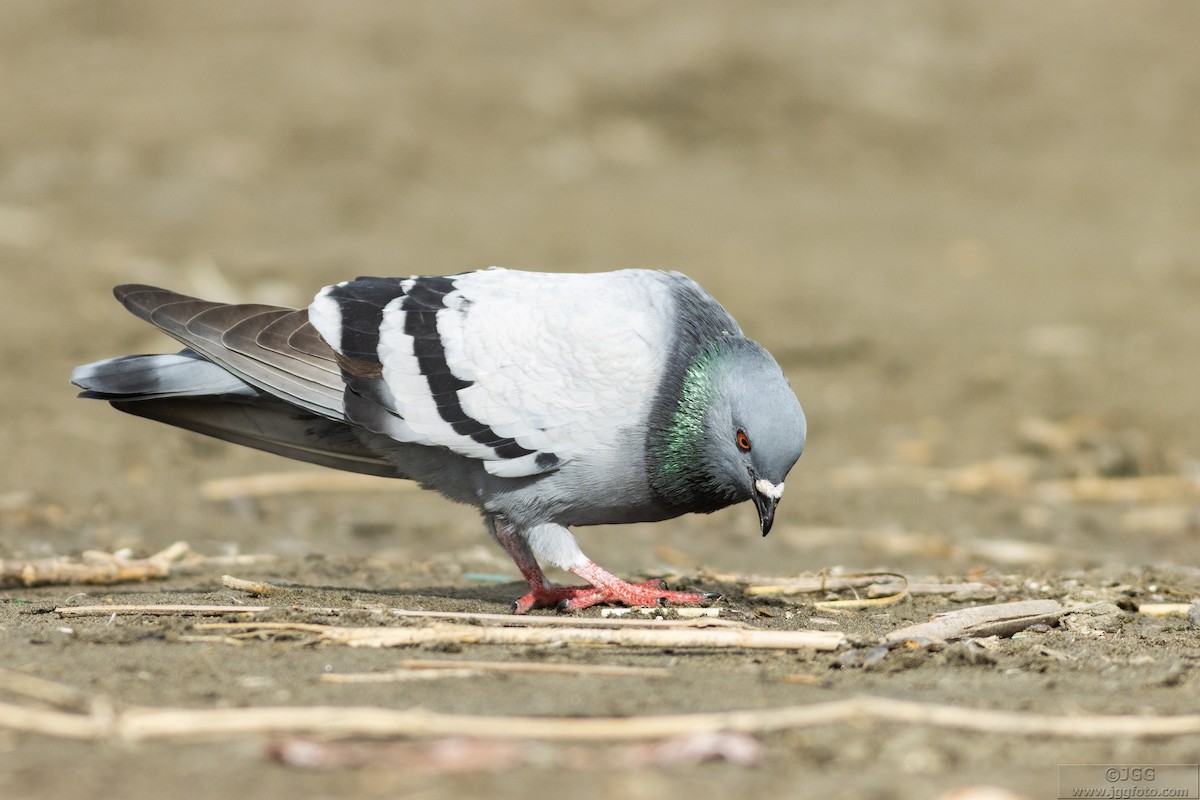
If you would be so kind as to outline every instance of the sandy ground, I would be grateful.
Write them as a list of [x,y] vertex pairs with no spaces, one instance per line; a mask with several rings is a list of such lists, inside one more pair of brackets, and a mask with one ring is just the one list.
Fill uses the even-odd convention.
[[[1040,713],[1170,714],[1199,711],[1200,635],[1182,618],[1138,615],[1142,602],[1188,602],[1200,594],[1200,430],[1195,423],[1200,347],[1200,59],[1197,8],[1183,4],[1060,3],[1037,10],[987,3],[402,4],[8,2],[0,13],[0,368],[0,558],[27,559],[127,548],[144,555],[183,539],[202,554],[263,553],[276,559],[241,567],[202,566],[158,583],[0,590],[0,667],[51,679],[124,705],[199,708],[281,705],[372,706],[497,715],[599,716],[767,708],[868,695]],[[300,640],[194,642],[196,618],[61,619],[52,609],[74,603],[251,603],[219,582],[223,571],[291,587],[267,599],[281,619],[317,620],[292,605],[502,611],[521,587],[473,514],[430,495],[388,491],[278,496],[234,503],[205,500],[204,481],[303,467],[159,427],[74,398],[65,376],[79,362],[171,346],[111,301],[111,284],[148,281],[219,299],[304,304],[318,286],[359,274],[447,273],[488,265],[575,271],[646,265],[684,270],[710,289],[783,363],[810,417],[810,442],[770,538],[758,538],[752,509],[580,534],[584,550],[607,567],[725,591],[727,615],[764,628],[838,628],[862,645],[895,628],[981,599],[940,595],[840,616],[813,612],[812,597],[765,600],[699,572],[786,575],[832,569],[897,569],[915,578],[988,583],[986,602],[1038,598],[1115,604],[1120,613],[972,647],[895,652],[871,667],[837,669],[842,653],[625,650],[476,646],[375,650],[315,646]],[[316,771],[277,763],[257,734],[203,742],[89,742],[0,730],[0,797],[528,797],[531,790],[587,797],[742,796],[923,798],[977,782],[1053,798],[1059,763],[1197,763],[1200,737],[1074,739],[967,733],[926,725],[864,722],[761,735],[761,763],[630,766],[607,744],[572,760],[552,742],[493,768],[448,772],[391,763]],[[386,671],[407,657],[670,667],[670,678],[498,674],[411,683],[346,685],[319,681],[323,673]],[[1079,495],[1078,478],[1103,478],[1099,497]]]

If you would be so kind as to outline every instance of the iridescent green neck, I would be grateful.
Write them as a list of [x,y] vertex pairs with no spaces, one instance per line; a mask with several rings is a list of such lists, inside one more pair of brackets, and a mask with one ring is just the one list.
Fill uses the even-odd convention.
[[655,430],[651,432],[649,453],[652,485],[665,500],[680,505],[694,503],[697,492],[706,481],[703,472],[707,434],[707,418],[711,411],[717,385],[716,376],[723,353],[715,344],[700,351],[686,370],[676,391],[664,398],[666,403]]

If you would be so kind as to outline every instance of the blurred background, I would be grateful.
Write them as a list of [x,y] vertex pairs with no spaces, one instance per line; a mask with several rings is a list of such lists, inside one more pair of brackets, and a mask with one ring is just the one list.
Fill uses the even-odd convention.
[[[810,416],[810,447],[792,477],[775,535],[759,541],[751,509],[580,536],[585,550],[614,570],[695,565],[789,573],[830,566],[955,570],[1197,560],[1197,475],[1200,459],[1195,403],[1200,382],[1200,49],[1200,7],[1164,3],[1068,2],[1039,5],[932,2],[548,3],[91,2],[5,0],[0,18],[0,323],[0,555],[49,555],[95,547],[152,550],[182,537],[204,552],[226,549],[487,561],[492,556],[473,513],[424,494],[329,494],[228,503],[204,499],[203,481],[304,467],[168,429],[75,398],[67,379],[73,365],[121,353],[169,350],[174,345],[122,310],[108,293],[116,282],[150,282],[216,299],[304,305],[320,286],[360,274],[451,273],[495,264],[546,271],[591,271],[633,266],[683,270],[706,286],[781,361]],[[1165,495],[1081,502],[1055,480],[1165,477],[1176,481]]]

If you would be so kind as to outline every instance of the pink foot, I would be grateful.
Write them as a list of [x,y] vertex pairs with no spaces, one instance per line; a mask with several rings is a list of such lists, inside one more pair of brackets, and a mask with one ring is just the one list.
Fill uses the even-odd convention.
[[718,598],[718,594],[669,591],[661,580],[653,580],[634,584],[618,580],[614,583],[607,583],[603,586],[536,587],[513,604],[514,614],[523,614],[532,609],[553,607],[560,611],[578,610],[601,604],[617,603],[632,606],[650,606],[671,604],[686,605],[705,605]]
[[683,605],[705,605],[718,598],[717,594],[669,591],[662,580],[653,580],[640,583],[627,583],[589,560],[569,570],[591,585],[582,586],[556,587],[551,584],[534,557],[527,542],[512,529],[501,517],[488,517],[488,523],[499,544],[509,553],[528,584],[529,592],[514,602],[512,608],[514,614],[524,614],[533,609],[554,608],[563,611],[582,609],[604,603],[617,603],[633,606],[650,606],[671,603]]

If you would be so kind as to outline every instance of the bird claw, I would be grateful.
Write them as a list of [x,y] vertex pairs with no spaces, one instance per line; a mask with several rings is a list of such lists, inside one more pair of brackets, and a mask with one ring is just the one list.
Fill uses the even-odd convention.
[[515,602],[512,607],[514,614],[524,614],[533,609],[554,608],[560,612],[575,611],[602,604],[623,604],[628,606],[707,605],[720,596],[713,593],[697,593],[673,591],[668,590],[664,581],[656,579],[638,583],[621,582],[604,586],[536,587]]

